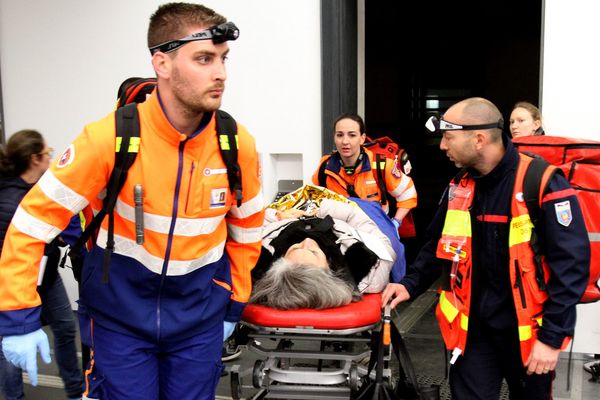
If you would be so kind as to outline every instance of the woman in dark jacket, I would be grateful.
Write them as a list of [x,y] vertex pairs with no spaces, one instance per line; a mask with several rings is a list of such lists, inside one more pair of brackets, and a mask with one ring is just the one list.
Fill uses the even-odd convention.
[[[60,259],[59,238],[47,245],[45,251],[46,264],[42,282],[38,288],[38,292],[42,301],[42,322],[50,325],[54,335],[54,348],[59,371],[65,385],[65,390],[69,399],[80,399],[83,391],[83,378],[77,357],[75,342],[76,328],[74,317],[64,285],[57,269]],[[22,199],[49,167],[53,152],[39,132],[32,130],[22,130],[12,136],[0,153],[0,246],[2,246],[9,225]],[[21,369],[16,367],[6,360],[0,350],[0,384],[7,400],[22,399],[24,395]]]

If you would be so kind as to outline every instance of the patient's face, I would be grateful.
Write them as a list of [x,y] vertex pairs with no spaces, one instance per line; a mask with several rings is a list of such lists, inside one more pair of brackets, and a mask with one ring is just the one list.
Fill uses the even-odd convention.
[[284,258],[291,262],[295,263],[313,265],[319,267],[328,268],[328,264],[326,256],[317,243],[317,242],[309,238],[305,238],[302,242],[294,244],[290,246],[284,256]]

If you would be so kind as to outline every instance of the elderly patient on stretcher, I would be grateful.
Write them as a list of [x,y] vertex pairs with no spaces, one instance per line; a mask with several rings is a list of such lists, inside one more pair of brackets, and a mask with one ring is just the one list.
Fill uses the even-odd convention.
[[369,215],[355,203],[326,189],[315,186],[306,185],[269,206],[266,211],[263,229],[263,246],[260,258],[252,273],[254,290],[249,302],[284,310],[308,308],[319,309],[343,306],[361,299],[361,293],[377,293],[382,291],[388,283],[391,269],[397,257],[390,240]]

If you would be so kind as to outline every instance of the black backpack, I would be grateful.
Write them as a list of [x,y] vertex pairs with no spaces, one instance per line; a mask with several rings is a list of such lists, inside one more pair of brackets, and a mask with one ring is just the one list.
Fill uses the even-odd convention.
[[[115,163],[108,182],[106,196],[103,201],[103,207],[94,217],[69,252],[69,257],[76,260],[81,258],[82,250],[87,242],[98,229],[107,214],[109,221],[103,266],[103,282],[108,283],[110,259],[114,249],[114,216],[113,211],[119,194],[126,180],[128,171],[138,155],[140,140],[140,124],[137,104],[143,102],[156,86],[156,78],[135,78],[126,80],[123,85],[119,88],[117,109],[115,113],[116,137]],[[218,109],[215,113],[216,122],[217,138],[221,155],[226,166],[230,190],[237,202],[237,207],[241,206],[242,200],[242,185],[241,170],[238,163],[237,132],[237,125],[233,117],[224,111]],[[79,282],[81,271],[74,271],[75,277]]]

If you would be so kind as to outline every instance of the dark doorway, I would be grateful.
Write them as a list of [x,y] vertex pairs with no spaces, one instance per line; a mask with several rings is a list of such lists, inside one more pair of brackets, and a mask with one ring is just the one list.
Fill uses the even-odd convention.
[[415,248],[420,246],[426,228],[437,207],[437,203],[446,185],[458,170],[439,149],[439,138],[426,133],[424,123],[431,113],[444,111],[456,101],[473,96],[485,97],[495,103],[508,120],[512,107],[517,101],[526,100],[538,105],[539,96],[542,0],[526,1],[511,0],[490,2],[482,1],[437,1],[385,2],[365,1],[365,117],[368,134],[375,137],[389,135],[408,151],[413,169],[412,176],[419,194],[419,205],[415,212],[418,236],[416,240],[408,243],[408,258],[411,262]]

